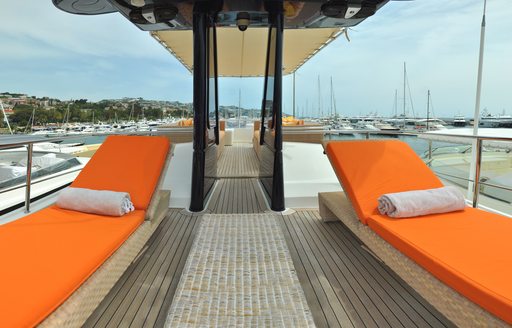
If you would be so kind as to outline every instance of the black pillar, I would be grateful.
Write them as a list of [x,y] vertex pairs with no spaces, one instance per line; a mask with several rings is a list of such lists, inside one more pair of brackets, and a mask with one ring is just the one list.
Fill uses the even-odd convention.
[[208,106],[207,97],[208,69],[207,43],[208,33],[208,10],[206,2],[196,2],[193,14],[193,53],[194,57],[193,80],[193,99],[194,121],[193,144],[192,184],[191,195],[190,211],[198,212],[203,210],[205,169],[205,151],[206,143],[205,136]]
[[283,9],[283,1],[270,1],[266,3],[266,7],[269,13],[269,19],[271,27],[275,29],[275,42],[274,53],[275,61],[274,73],[273,108],[273,123],[275,135],[274,140],[274,160],[271,205],[271,209],[275,211],[281,211],[285,210],[284,192],[283,163],[282,152],[282,64],[283,58],[282,54],[283,48],[283,26],[284,22]]

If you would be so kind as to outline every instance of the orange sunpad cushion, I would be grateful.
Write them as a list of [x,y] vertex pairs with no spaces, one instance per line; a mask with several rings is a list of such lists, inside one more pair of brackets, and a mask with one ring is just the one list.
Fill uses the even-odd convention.
[[99,190],[109,190],[129,193],[135,208],[139,210],[147,209],[155,188],[157,184],[169,150],[169,140],[165,137],[143,136],[109,136],[104,142],[71,185],[73,187],[85,188]]
[[144,220],[145,212],[136,210],[120,218],[75,212],[53,206],[0,227],[0,292],[0,327],[32,327],[39,323],[61,304],[117,249]]
[[368,226],[387,241],[442,281],[466,297],[512,325],[512,244],[510,240],[512,233],[512,219],[473,208],[467,207],[464,211],[431,215],[424,217],[402,219],[398,220],[379,215],[373,215],[368,220]]
[[366,224],[367,218],[373,214],[377,214],[378,197],[386,193],[398,192],[423,189],[429,189],[443,187],[442,183],[406,143],[396,140],[372,140],[370,141],[347,141],[329,142],[326,147],[326,152],[336,174],[353,205],[360,220]]

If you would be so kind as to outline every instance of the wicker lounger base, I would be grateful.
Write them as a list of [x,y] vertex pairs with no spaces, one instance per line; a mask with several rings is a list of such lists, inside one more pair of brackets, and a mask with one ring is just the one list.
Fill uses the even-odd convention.
[[505,322],[483,309],[440,281],[413,261],[393,247],[368,227],[360,223],[349,201],[343,192],[318,193],[320,215],[324,221],[335,221],[340,220],[355,233],[357,237],[363,241],[369,249],[373,252],[396,273],[430,303],[456,325],[462,327],[510,327]]
[[168,199],[170,191],[158,191],[164,198],[158,201],[163,204],[156,205],[151,214],[152,216],[150,221],[146,220],[136,230],[123,244],[119,249],[115,252],[57,309],[40,324],[39,327],[81,327],[111,289],[134,260],[167,213]]

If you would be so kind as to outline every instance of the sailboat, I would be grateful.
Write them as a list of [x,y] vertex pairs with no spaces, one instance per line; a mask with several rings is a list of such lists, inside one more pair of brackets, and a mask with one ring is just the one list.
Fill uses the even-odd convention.
[[415,127],[419,132],[432,131],[442,130],[446,129],[445,124],[447,123],[442,120],[434,117],[430,117],[431,107],[432,104],[431,99],[431,93],[429,89],[427,92],[427,100],[426,119],[415,119]]

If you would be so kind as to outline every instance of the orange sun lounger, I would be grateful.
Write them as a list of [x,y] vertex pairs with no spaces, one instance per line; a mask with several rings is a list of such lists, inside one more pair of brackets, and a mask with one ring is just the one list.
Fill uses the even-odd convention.
[[122,217],[111,217],[71,211],[52,206],[0,227],[0,327],[31,327],[37,325],[69,297],[109,256],[113,254],[144,220],[145,214],[158,181],[169,150],[169,141],[165,137],[109,136],[72,184],[75,187],[129,192],[136,210]]
[[441,182],[413,151],[408,145],[400,141],[343,141],[327,143],[326,152],[339,179],[361,222],[367,225],[380,236],[440,280],[461,294],[508,323],[512,325],[512,244],[510,240],[512,233],[512,219],[499,215],[468,207],[463,211],[411,218],[395,219],[380,215],[377,209],[377,198],[385,193],[434,188],[442,186]]

